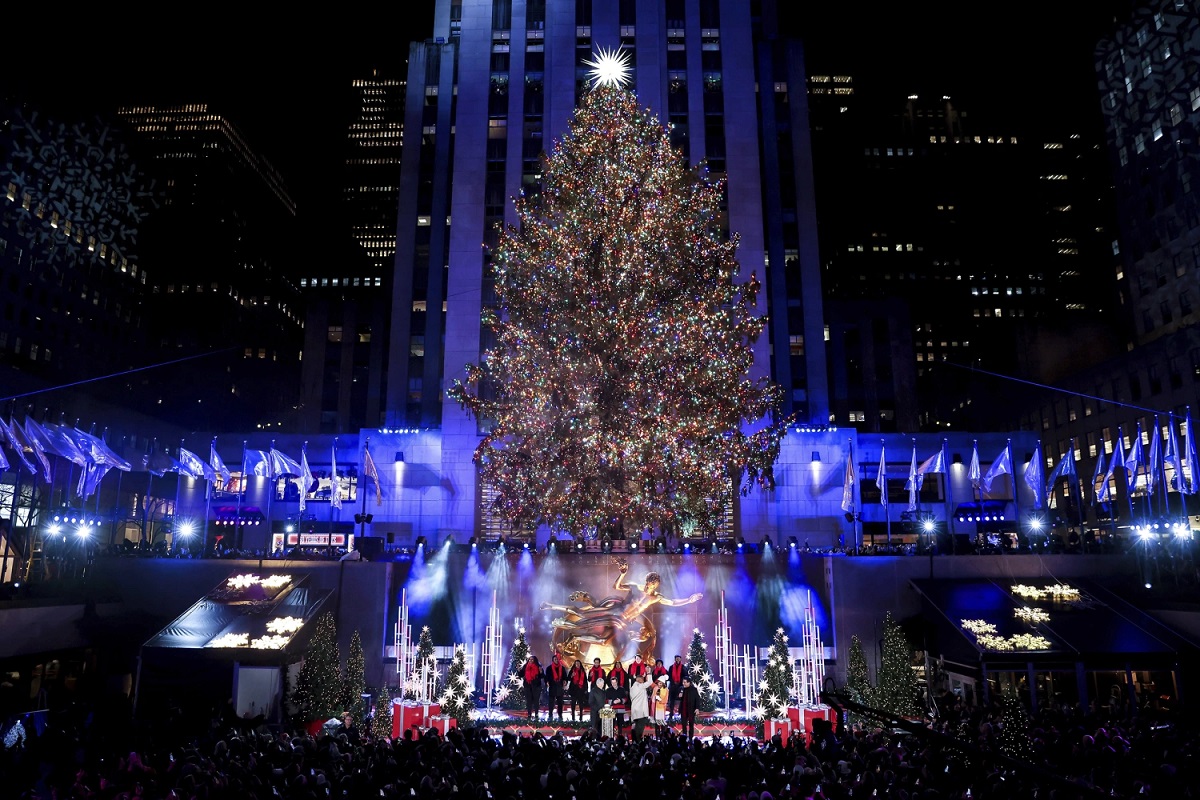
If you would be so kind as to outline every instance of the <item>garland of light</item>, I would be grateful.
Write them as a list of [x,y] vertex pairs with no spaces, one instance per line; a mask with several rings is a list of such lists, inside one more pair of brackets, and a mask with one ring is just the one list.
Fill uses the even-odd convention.
[[1022,652],[1047,650],[1051,649],[1052,644],[1049,639],[1036,634],[1020,633],[1005,637],[997,633],[996,626],[983,620],[961,620],[961,627],[974,635],[977,643],[983,649],[993,651],[1018,651]]
[[1061,602],[1074,602],[1080,600],[1080,591],[1076,588],[1063,584],[1047,585],[1041,588],[1023,584],[1017,584],[1010,587],[1013,593],[1023,598],[1033,600],[1040,600],[1048,598]]

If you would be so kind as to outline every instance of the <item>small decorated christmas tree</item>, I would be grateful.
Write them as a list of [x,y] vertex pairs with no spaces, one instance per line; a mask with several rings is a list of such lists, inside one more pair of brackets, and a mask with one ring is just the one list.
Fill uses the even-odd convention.
[[782,627],[777,629],[768,657],[767,665],[759,686],[759,691],[754,715],[761,719],[783,719],[786,715],[786,710],[793,680],[793,667],[788,648],[788,637]]
[[332,612],[327,612],[318,618],[315,631],[310,642],[297,680],[296,693],[296,706],[301,717],[306,720],[323,720],[336,716],[340,709],[341,684],[340,679],[340,658],[338,650],[335,618]]
[[355,726],[361,730],[365,722],[366,708],[363,696],[366,690],[365,675],[365,660],[360,631],[356,630],[352,637],[349,656],[346,664],[341,686],[341,707],[352,715]]
[[427,702],[436,696],[439,687],[438,674],[430,630],[428,626],[423,626],[419,637],[417,651],[412,672],[406,681],[404,689],[404,695],[405,699]]
[[1001,752],[1012,758],[1024,760],[1029,759],[1032,743],[1028,731],[1028,720],[1024,709],[1019,698],[1011,692],[1005,692],[1002,701],[1002,713],[998,738],[998,744]]
[[443,691],[438,700],[443,715],[454,717],[459,728],[467,727],[470,723],[470,712],[473,706],[469,677],[466,667],[466,654],[464,645],[458,645],[455,649],[454,656],[448,671]]
[[[867,660],[862,642],[857,635],[852,635],[849,653],[849,658],[847,672],[847,687],[851,700],[864,705],[871,705],[873,687],[871,686]],[[851,725],[864,722],[862,716],[850,712],[847,722]]]
[[376,740],[386,742],[391,740],[393,721],[393,710],[392,699],[394,695],[393,687],[385,686],[379,692],[377,696],[375,710],[370,726],[372,735]]
[[916,678],[912,669],[912,650],[900,626],[888,611],[883,626],[883,642],[879,672],[875,688],[871,694],[873,706],[900,717],[915,717],[919,713],[916,702],[917,694]]
[[688,673],[693,684],[699,692],[700,696],[699,711],[710,712],[715,711],[717,692],[719,685],[713,676],[707,660],[707,643],[699,629],[695,627],[688,653]]
[[530,651],[526,638],[526,632],[524,627],[520,627],[510,650],[510,658],[505,683],[497,688],[495,700],[507,709],[525,709],[525,702],[523,684],[521,674],[525,664],[526,658]]

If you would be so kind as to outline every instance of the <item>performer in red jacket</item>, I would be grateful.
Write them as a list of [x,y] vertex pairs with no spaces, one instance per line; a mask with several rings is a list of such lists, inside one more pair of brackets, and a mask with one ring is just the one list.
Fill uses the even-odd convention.
[[587,672],[580,660],[576,658],[569,672],[570,698],[573,720],[577,722],[581,719],[583,710],[586,704],[588,691],[588,679]]
[[652,679],[657,683],[661,677],[668,676],[668,672],[661,659],[656,659],[651,674]]
[[649,667],[645,662],[642,655],[640,653],[635,656],[633,661],[627,671],[630,679],[630,684],[634,683],[643,675],[648,673]]
[[548,719],[552,721],[555,707],[557,706],[560,724],[563,720],[564,696],[568,682],[567,677],[567,669],[563,666],[559,654],[554,653],[551,665],[546,669],[545,676],[548,688]]
[[533,654],[528,654],[522,673],[523,686],[526,702],[528,719],[532,722],[536,721],[540,704],[541,684],[543,677],[541,668]]
[[669,715],[676,716],[676,710],[683,684],[684,678],[688,676],[687,666],[683,663],[680,655],[674,656],[674,663],[668,668],[669,690]]

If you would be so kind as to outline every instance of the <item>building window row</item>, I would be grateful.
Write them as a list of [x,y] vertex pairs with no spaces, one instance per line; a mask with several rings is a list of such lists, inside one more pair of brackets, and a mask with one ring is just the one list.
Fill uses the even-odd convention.
[[[309,278],[301,278],[300,283],[301,287],[306,288],[329,287],[378,287],[382,285],[382,277],[375,277]],[[379,246],[386,246],[387,243],[380,243]]]

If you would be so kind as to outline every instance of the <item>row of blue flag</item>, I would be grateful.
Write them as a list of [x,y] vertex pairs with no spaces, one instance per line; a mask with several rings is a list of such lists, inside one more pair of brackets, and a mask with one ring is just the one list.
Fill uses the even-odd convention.
[[[1112,502],[1112,481],[1118,468],[1124,472],[1127,494],[1132,495],[1140,486],[1149,496],[1161,489],[1190,495],[1200,492],[1197,446],[1189,413],[1184,424],[1184,449],[1180,449],[1175,418],[1171,417],[1167,435],[1162,437],[1157,416],[1147,451],[1143,446],[1143,432],[1140,424],[1128,452],[1124,451],[1122,430],[1119,426],[1116,442],[1100,449],[1091,483],[1095,503]],[[1032,492],[1038,509],[1048,504],[1058,481],[1066,478],[1070,484],[1077,482],[1074,438],[1067,450],[1047,478],[1039,442],[1025,470],[1023,479]],[[918,462],[918,451],[914,443],[906,486],[909,512],[917,510],[919,496],[926,474],[947,473],[944,441],[942,447],[923,461]],[[974,488],[989,493],[995,480],[1002,475],[1014,475],[1011,440],[994,459],[986,472],[982,472],[977,445],[973,449],[967,478]],[[857,477],[852,454],[847,460],[841,507],[846,513],[855,511],[854,489]],[[882,446],[875,482],[881,494],[880,504],[889,505],[886,447]],[[1111,449],[1111,458],[1104,457]]]
[[[100,482],[111,469],[130,472],[134,465],[111,449],[104,438],[64,424],[40,423],[28,416],[24,422],[0,420],[0,444],[6,445],[15,456],[20,467],[47,483],[54,481],[50,456],[65,460],[81,468],[76,490],[76,496],[86,499],[94,494]],[[269,450],[243,448],[241,475],[270,478],[295,477],[300,485],[299,508],[305,510],[307,495],[316,482],[307,461],[307,443],[303,446],[299,462],[276,449],[273,443]],[[214,482],[219,477],[227,486],[233,475],[217,451],[214,437],[207,460],[181,446],[176,457],[158,450],[142,456],[140,468],[158,477],[172,471],[183,476]],[[383,501],[377,468],[368,449],[364,450],[364,475],[374,481],[377,505]],[[335,446],[331,450],[331,473],[334,485],[330,495],[331,506],[341,508],[340,485]],[[0,472],[10,469],[12,465],[0,446]]]

